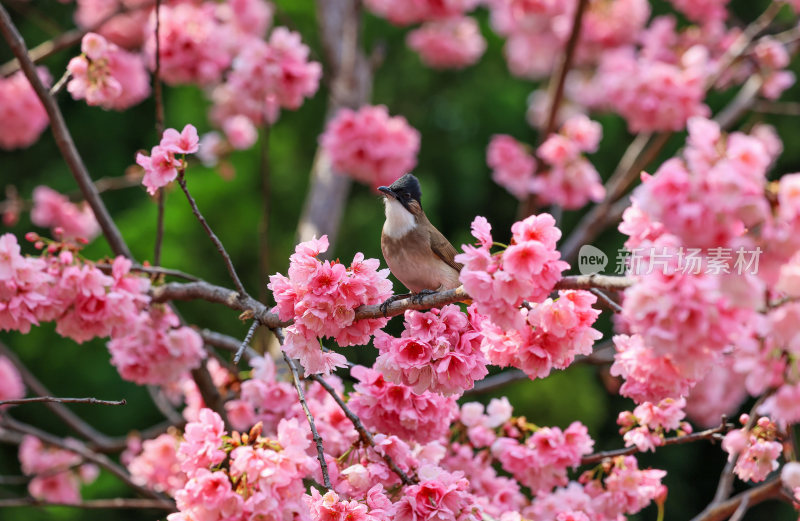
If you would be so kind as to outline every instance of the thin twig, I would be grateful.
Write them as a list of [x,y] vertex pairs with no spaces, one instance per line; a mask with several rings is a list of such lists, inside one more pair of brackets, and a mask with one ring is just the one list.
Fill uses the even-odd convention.
[[0,32],[8,43],[13,53],[17,58],[24,73],[45,108],[49,118],[53,134],[57,145],[81,190],[85,199],[90,205],[108,243],[115,254],[133,258],[130,251],[102,201],[82,160],[67,127],[62,114],[57,104],[37,74],[35,66],[28,55],[28,51],[22,37],[4,7],[0,3]]
[[[690,443],[701,440],[714,439],[731,428],[730,424],[724,422],[716,427],[699,432],[686,435],[667,438],[663,440],[662,446]],[[642,451],[636,446],[632,446],[625,448],[600,452],[588,455],[581,459],[581,464],[586,465],[601,462],[603,459],[634,454]]]
[[[318,459],[323,479],[323,484],[327,490],[332,488],[324,453],[323,441],[316,428],[314,418],[308,406],[303,388],[295,362],[283,351],[283,357],[290,369],[300,403],[304,411],[312,433],[313,440],[316,446]],[[280,330],[276,328],[275,332],[281,344],[283,344],[283,336]]]
[[[214,331],[207,329],[200,329],[198,332],[206,344],[210,346],[234,353],[238,351],[241,346],[241,342],[237,338]],[[261,356],[255,350],[247,346],[244,351],[244,358],[247,360]]]
[[352,411],[338,394],[334,388],[319,375],[312,375],[308,377],[322,386],[336,402],[351,422],[361,437],[363,441],[373,448],[378,453],[393,472],[400,478],[404,485],[411,485],[416,484],[417,480],[408,476],[385,451],[378,451],[373,437],[363,424],[358,416]]
[[213,231],[201,213],[194,199],[189,192],[187,187],[183,169],[180,169],[178,177],[178,182],[186,197],[191,207],[193,213],[215,246],[218,252],[222,256],[228,272],[239,294],[244,297],[248,295],[237,274],[235,268],[231,259],[220,240]]
[[82,443],[68,441],[16,420],[6,415],[0,421],[0,425],[11,430],[39,438],[42,442],[74,453],[108,471],[134,490],[143,495],[163,502],[164,508],[175,508],[174,504],[164,496],[146,487],[136,484],[125,469],[112,461],[107,457],[91,450]]
[[85,500],[78,503],[63,503],[42,501],[32,498],[5,498],[0,500],[0,508],[25,507],[66,507],[90,510],[103,509],[154,509],[171,511],[175,511],[175,506],[171,504],[167,504],[163,500],[159,500],[139,498],[123,498],[103,499]]
[[595,295],[600,303],[611,310],[616,313],[622,313],[623,309],[621,306],[602,291],[596,288],[591,288],[589,291]]
[[261,324],[256,320],[254,320],[251,325],[244,339],[239,347],[236,351],[233,360],[233,364],[238,364],[243,354],[247,349],[252,338],[255,332]]
[[[46,407],[58,417],[71,429],[76,433],[98,446],[104,447],[111,443],[112,439],[94,428],[63,404],[55,402],[45,402]],[[43,385],[27,368],[11,349],[0,343],[0,354],[9,359],[19,372],[25,385],[35,394],[43,396],[48,396],[52,395],[48,388]]]
[[101,400],[93,397],[81,398],[73,398],[46,396],[41,396],[37,397],[9,400],[0,400],[0,406],[9,405],[18,405],[34,403],[75,403],[97,405],[106,405],[111,406],[126,405],[126,400],[114,401]]
[[49,91],[50,96],[56,96],[67,83],[71,77],[71,72],[68,70],[66,70],[59,80],[55,83],[53,87]]

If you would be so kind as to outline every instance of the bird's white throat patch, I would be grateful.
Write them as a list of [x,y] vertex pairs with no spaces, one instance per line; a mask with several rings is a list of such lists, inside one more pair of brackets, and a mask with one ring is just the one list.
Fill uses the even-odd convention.
[[383,227],[383,233],[394,239],[402,237],[415,228],[417,224],[415,216],[407,210],[400,202],[393,198],[385,196],[384,200],[386,220]]

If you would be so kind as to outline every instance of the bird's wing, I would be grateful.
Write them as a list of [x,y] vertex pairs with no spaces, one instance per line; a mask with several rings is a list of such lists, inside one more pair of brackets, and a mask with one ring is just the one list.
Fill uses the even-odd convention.
[[462,264],[456,262],[454,259],[457,253],[456,249],[451,244],[439,231],[434,228],[430,232],[430,244],[432,251],[446,263],[458,272],[463,268]]

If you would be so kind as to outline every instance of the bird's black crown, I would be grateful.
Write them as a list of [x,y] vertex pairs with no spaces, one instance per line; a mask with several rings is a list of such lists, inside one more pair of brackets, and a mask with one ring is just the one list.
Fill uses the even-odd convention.
[[395,181],[389,188],[394,192],[402,197],[403,195],[407,194],[421,205],[421,191],[419,181],[413,174],[407,173]]

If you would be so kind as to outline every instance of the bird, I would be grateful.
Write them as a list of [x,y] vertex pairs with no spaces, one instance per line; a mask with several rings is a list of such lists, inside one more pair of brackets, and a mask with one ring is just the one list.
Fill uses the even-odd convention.
[[[423,296],[444,290],[460,287],[459,274],[463,265],[455,261],[457,251],[438,229],[429,221],[422,208],[421,201],[421,191],[418,179],[412,173],[407,173],[388,186],[381,186],[377,189],[384,194],[385,216],[381,237],[381,251],[392,274],[413,293],[412,299],[419,303]],[[390,302],[409,295],[395,295],[381,305],[384,315]]]

